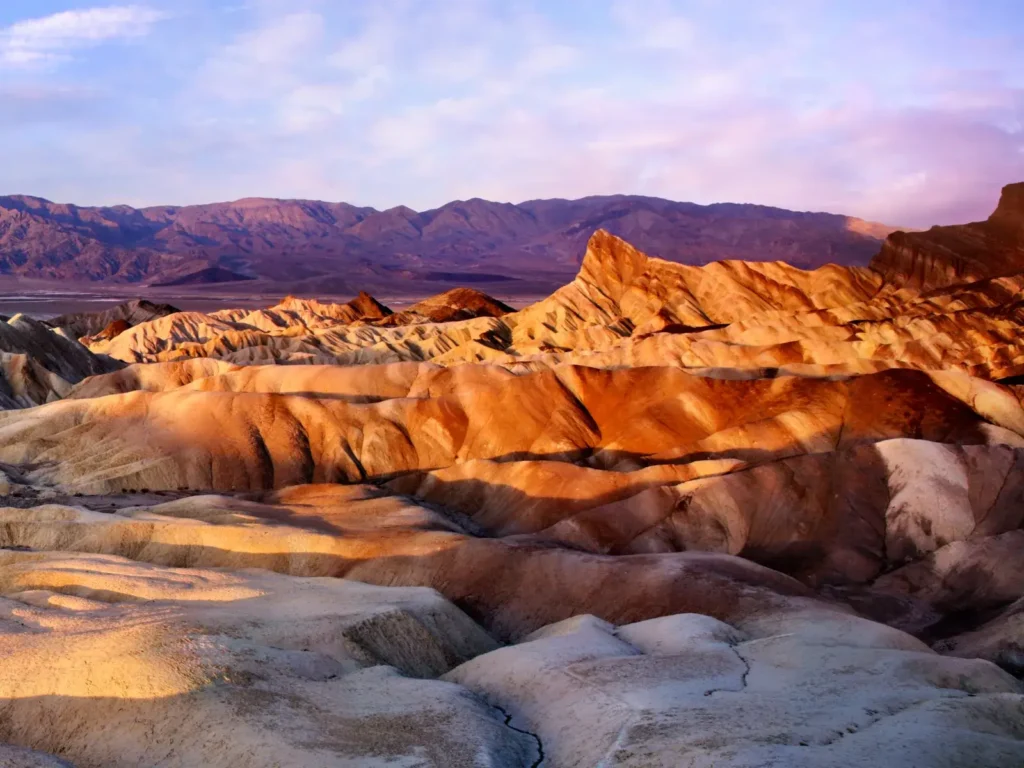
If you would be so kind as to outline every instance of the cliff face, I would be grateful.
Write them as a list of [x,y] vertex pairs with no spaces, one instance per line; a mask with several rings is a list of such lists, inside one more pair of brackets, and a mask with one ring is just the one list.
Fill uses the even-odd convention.
[[999,204],[989,221],[993,226],[1003,229],[1006,233],[1020,238],[1024,233],[1024,181],[1004,186]]
[[1024,182],[1005,186],[996,210],[986,221],[954,226],[936,227],[917,233],[895,232],[886,239],[879,254],[871,261],[871,267],[881,273],[888,282],[897,286],[922,291],[1024,272]]

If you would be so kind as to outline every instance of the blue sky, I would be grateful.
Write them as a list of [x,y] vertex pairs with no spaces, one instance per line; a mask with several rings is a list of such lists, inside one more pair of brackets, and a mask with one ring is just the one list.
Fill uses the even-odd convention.
[[530,198],[636,193],[700,202],[755,202],[805,210],[829,210],[912,227],[982,218],[994,207],[1000,185],[1024,179],[1024,9],[1010,0],[774,0],[151,0],[117,5],[51,0],[4,0],[0,6],[0,192],[33,194],[77,204],[184,204],[262,195],[340,200],[383,208],[403,204],[422,209],[469,196],[516,202]]

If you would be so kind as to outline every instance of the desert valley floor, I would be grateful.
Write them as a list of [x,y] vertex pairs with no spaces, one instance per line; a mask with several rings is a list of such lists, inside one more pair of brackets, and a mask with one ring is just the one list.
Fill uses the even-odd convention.
[[1024,184],[1009,186],[987,222],[890,235],[869,267],[826,266],[809,272],[778,262],[726,261],[691,267],[649,257],[604,231],[593,234],[576,280],[519,312],[474,289],[454,290],[394,312],[366,293],[343,305],[291,297],[271,308],[189,312],[146,300],[44,322],[20,314],[0,323],[0,740],[2,766],[304,766],[680,766],[728,768],[771,766],[1024,766],[1024,384]]

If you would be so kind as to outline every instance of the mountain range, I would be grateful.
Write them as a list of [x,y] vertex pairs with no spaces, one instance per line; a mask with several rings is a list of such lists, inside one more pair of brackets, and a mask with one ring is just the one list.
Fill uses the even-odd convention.
[[809,269],[828,263],[859,265],[868,263],[894,228],[837,214],[797,212],[763,206],[724,203],[705,206],[655,198],[625,195],[571,200],[535,200],[516,205],[476,199],[452,202],[424,213],[401,206],[382,211],[343,203],[253,198],[227,203],[178,207],[82,207],[25,196],[0,197],[0,273],[28,278],[174,286],[217,284],[257,280],[286,290],[343,293],[366,288],[396,294],[427,293],[455,285],[474,284],[516,294],[550,290],[572,278],[578,269],[590,235],[601,228],[667,260],[698,265],[718,260],[783,261]]

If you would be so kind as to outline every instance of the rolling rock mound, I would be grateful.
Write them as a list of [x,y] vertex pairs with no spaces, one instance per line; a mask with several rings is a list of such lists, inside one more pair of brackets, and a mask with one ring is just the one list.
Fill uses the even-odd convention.
[[263,310],[235,309],[211,313],[177,312],[120,331],[80,339],[92,352],[128,363],[182,361],[197,358],[211,358],[244,365],[264,363],[357,365],[361,364],[431,359],[463,345],[480,344],[495,352],[507,346],[508,328],[497,318],[510,308],[479,291],[456,290],[430,298],[397,315],[365,292],[346,304],[326,304],[319,301],[289,297],[277,305]]
[[263,572],[236,573],[158,568],[110,557],[14,555],[0,560],[0,630],[5,652],[4,673],[0,673],[0,731],[10,740],[35,742],[49,751],[72,755],[77,765],[132,766],[142,765],[231,766],[246,764],[320,766],[387,764],[414,754],[437,765],[527,765],[533,741],[504,725],[500,712],[458,686],[435,679],[465,659],[492,650],[496,643],[460,611],[429,590],[374,587],[342,580],[285,578]]
[[520,312],[475,291],[451,291],[395,314],[365,293],[345,305],[290,298],[268,309],[78,319],[89,352],[62,333],[17,317],[0,337],[63,383],[0,414],[0,741],[29,766],[54,758],[79,766],[194,765],[680,766],[1008,766],[1024,759],[1024,396],[1021,339],[1023,275],[1013,251],[1022,196],[1011,186],[989,222],[892,237],[870,269],[726,261],[693,268],[649,257],[607,232],[594,233],[576,280]]
[[481,317],[501,317],[515,311],[509,306],[480,291],[469,288],[457,288],[418,302],[404,311],[383,319],[379,324],[394,325],[405,325],[425,322],[444,323]]
[[[0,622],[10,665],[0,708],[2,738],[71,757],[77,765],[235,765],[371,765],[412,757],[431,765],[673,765],[712,762],[730,765],[858,765],[880,760],[897,765],[1012,765],[1024,758],[1024,687],[989,661],[941,656],[910,635],[856,616],[849,608],[815,599],[798,583],[738,558],[696,552],[626,557],[598,556],[521,540],[480,538],[435,509],[358,486],[303,486],[252,500],[205,496],[101,514],[81,506],[53,505],[3,510],[5,547],[19,547],[0,562],[0,593],[11,620]],[[434,592],[395,587],[409,582],[434,584],[499,638],[516,642],[499,650],[485,632]],[[389,585],[383,588],[309,576],[336,576]],[[286,576],[238,569],[271,568]]]
[[47,322],[53,327],[62,329],[66,335],[75,338],[100,334],[115,324],[123,330],[151,320],[178,312],[177,308],[167,304],[158,304],[142,299],[138,299],[120,304],[108,310],[92,313],[79,313],[58,316]]

